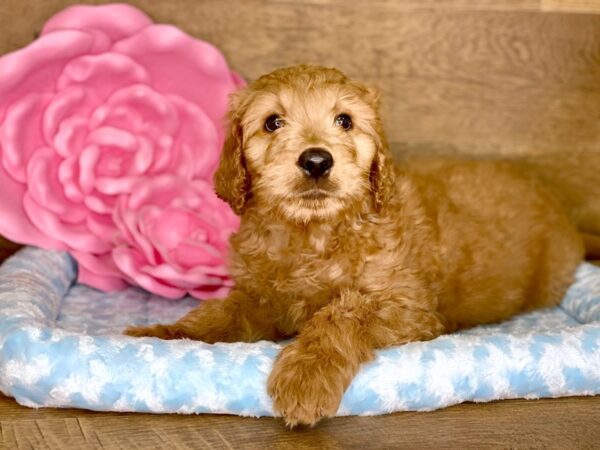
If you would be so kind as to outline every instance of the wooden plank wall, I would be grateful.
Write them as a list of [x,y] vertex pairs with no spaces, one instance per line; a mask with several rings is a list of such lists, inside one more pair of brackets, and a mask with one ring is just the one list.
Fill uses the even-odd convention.
[[[384,117],[389,140],[402,148],[456,150],[474,153],[527,153],[571,149],[596,150],[600,141],[600,16],[600,0],[147,0],[132,0],[133,4],[148,12],[156,21],[175,24],[193,35],[210,41],[223,50],[234,68],[250,79],[279,66],[303,62],[311,62],[337,66],[353,76],[379,87],[384,95]],[[29,43],[47,18],[75,0],[1,0],[0,5],[0,52],[7,52]],[[100,1],[82,1],[86,3],[104,3]]]

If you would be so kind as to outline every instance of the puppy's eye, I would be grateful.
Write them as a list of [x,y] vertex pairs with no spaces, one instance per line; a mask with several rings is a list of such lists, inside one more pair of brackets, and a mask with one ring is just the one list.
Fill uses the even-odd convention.
[[273,114],[267,118],[264,124],[264,128],[267,132],[271,133],[284,126],[284,122],[283,120],[279,115]]
[[345,130],[350,130],[352,127],[352,122],[351,117],[347,114],[342,114],[336,115],[335,121],[335,125],[341,127]]

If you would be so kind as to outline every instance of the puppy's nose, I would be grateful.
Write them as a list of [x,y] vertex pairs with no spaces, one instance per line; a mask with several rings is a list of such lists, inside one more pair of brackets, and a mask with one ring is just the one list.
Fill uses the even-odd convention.
[[326,149],[314,147],[316,148],[307,148],[300,156],[298,160],[298,164],[303,170],[307,176],[316,179],[328,175],[333,164],[333,157]]

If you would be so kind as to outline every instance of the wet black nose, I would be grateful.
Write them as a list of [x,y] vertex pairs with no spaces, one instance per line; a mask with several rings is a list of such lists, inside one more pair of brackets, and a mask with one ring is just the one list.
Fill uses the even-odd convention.
[[333,164],[333,157],[329,152],[322,148],[318,148],[309,148],[301,154],[298,160],[298,164],[303,170],[307,176],[316,179],[328,175]]

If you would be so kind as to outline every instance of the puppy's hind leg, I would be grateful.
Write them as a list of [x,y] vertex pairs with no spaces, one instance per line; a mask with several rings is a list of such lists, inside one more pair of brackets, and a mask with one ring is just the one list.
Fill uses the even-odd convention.
[[558,216],[555,220],[556,228],[547,230],[546,238],[541,245],[542,249],[537,262],[537,269],[533,279],[533,295],[526,306],[526,310],[556,306],[563,298],[568,288],[574,282],[574,275],[578,265],[583,261],[585,252],[584,243],[582,237],[566,217]]
[[223,342],[253,342],[264,339],[269,340],[277,340],[284,337],[277,329],[265,310],[260,308],[259,303],[242,292],[234,290],[226,299],[215,299],[206,301],[174,323],[169,325],[158,324],[145,327],[130,327],[125,330],[124,334],[135,337],[157,337],[163,339],[189,339],[203,341],[208,343]]

